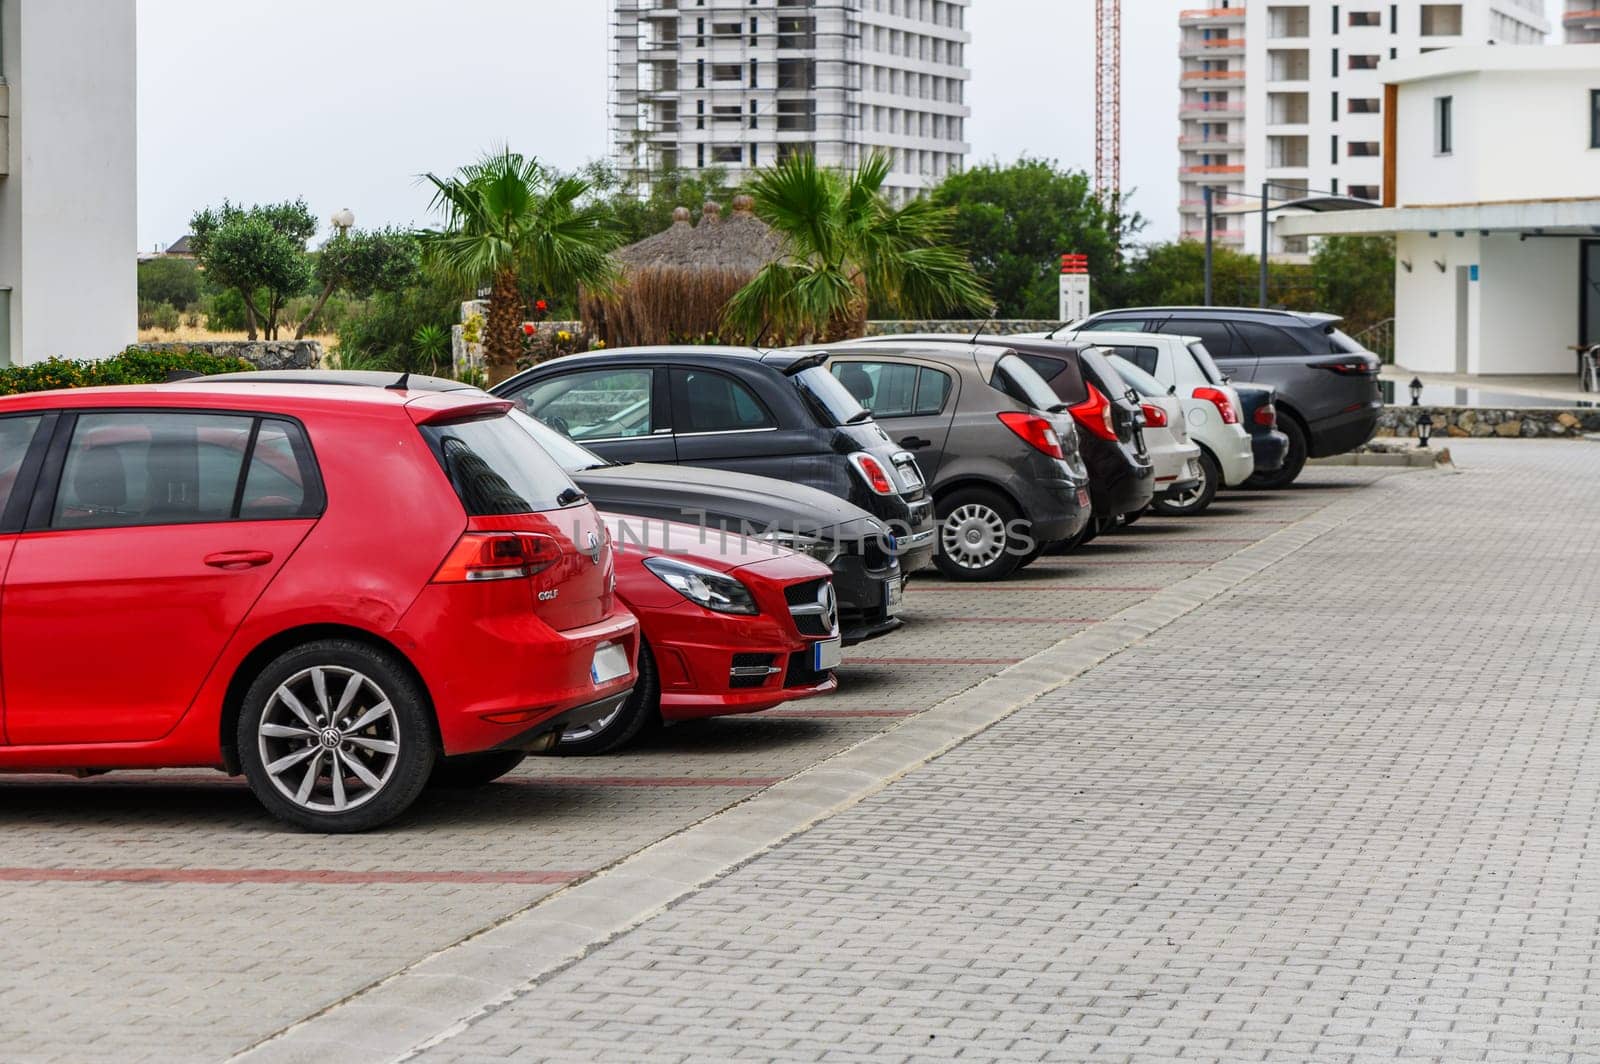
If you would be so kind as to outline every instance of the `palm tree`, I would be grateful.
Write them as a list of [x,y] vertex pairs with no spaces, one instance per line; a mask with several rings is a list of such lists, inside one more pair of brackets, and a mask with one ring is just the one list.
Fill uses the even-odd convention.
[[609,253],[618,241],[607,214],[588,199],[592,184],[582,178],[559,175],[507,148],[461,169],[452,178],[424,175],[435,191],[431,207],[444,212],[444,228],[421,232],[425,263],[453,283],[474,289],[487,283],[491,290],[484,334],[485,371],[490,385],[513,375],[521,349],[522,281],[545,293],[574,292],[578,285],[604,290],[615,273]]
[[993,306],[987,290],[963,251],[950,243],[952,211],[915,198],[897,209],[890,206],[881,192],[893,166],[884,156],[874,153],[853,173],[820,168],[811,154],[794,155],[758,175],[750,187],[758,215],[771,225],[783,243],[780,258],[766,266],[728,302],[727,323],[753,337],[763,333],[801,343],[830,341],[863,335],[869,298],[882,301],[908,317],[927,317],[957,309],[986,312]]

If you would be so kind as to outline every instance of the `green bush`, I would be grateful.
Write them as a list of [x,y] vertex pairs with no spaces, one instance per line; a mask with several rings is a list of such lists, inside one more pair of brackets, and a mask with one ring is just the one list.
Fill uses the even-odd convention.
[[0,395],[6,395],[57,389],[98,386],[161,383],[174,371],[214,374],[246,371],[255,368],[243,359],[184,349],[165,351],[150,351],[130,348],[116,356],[103,360],[78,360],[52,358],[33,364],[0,368]]
[[242,297],[238,291],[231,289],[207,295],[203,302],[203,308],[207,316],[207,330],[211,332],[237,332],[246,330],[248,323],[246,308]]
[[140,300],[138,311],[138,328],[143,329],[156,328],[171,332],[179,327],[181,316],[179,309],[171,304],[164,302],[153,302]]
[[438,350],[419,348],[416,342],[417,331],[431,327],[447,337],[458,316],[462,294],[452,286],[424,276],[415,284],[394,292],[378,292],[360,310],[353,310],[338,325],[338,348],[341,364],[348,367],[359,364],[364,368],[425,373],[448,369],[448,356],[441,360]]
[[201,299],[201,276],[193,261],[179,258],[156,258],[139,263],[137,269],[137,288],[139,301],[157,304],[168,303],[181,310],[191,307]]

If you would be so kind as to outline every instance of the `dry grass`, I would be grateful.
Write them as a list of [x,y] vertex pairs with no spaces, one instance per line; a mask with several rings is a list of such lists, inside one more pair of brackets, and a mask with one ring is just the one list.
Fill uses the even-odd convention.
[[[156,328],[139,329],[138,334],[139,341],[156,343],[242,341],[249,339],[244,330],[212,332],[202,325],[194,327],[181,325],[173,331]],[[336,342],[336,334],[310,334],[302,339],[320,341],[325,350],[330,350]],[[280,328],[280,340],[293,340],[293,328]]]

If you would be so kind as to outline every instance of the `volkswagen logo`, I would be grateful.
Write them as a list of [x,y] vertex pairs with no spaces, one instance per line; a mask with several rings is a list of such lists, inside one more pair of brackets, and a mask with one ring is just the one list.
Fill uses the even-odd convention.
[[587,552],[594,564],[599,564],[602,552],[602,540],[595,532],[591,531],[587,533]]

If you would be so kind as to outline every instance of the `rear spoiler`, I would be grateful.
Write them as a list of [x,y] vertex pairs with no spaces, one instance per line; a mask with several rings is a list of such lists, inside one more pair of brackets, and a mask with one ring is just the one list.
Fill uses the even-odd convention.
[[818,367],[824,365],[828,356],[827,352],[814,352],[797,357],[780,371],[786,376],[793,376],[807,369]]
[[477,420],[503,416],[514,407],[511,401],[488,396],[465,398],[459,393],[424,393],[405,403],[405,409],[416,425],[437,425]]

